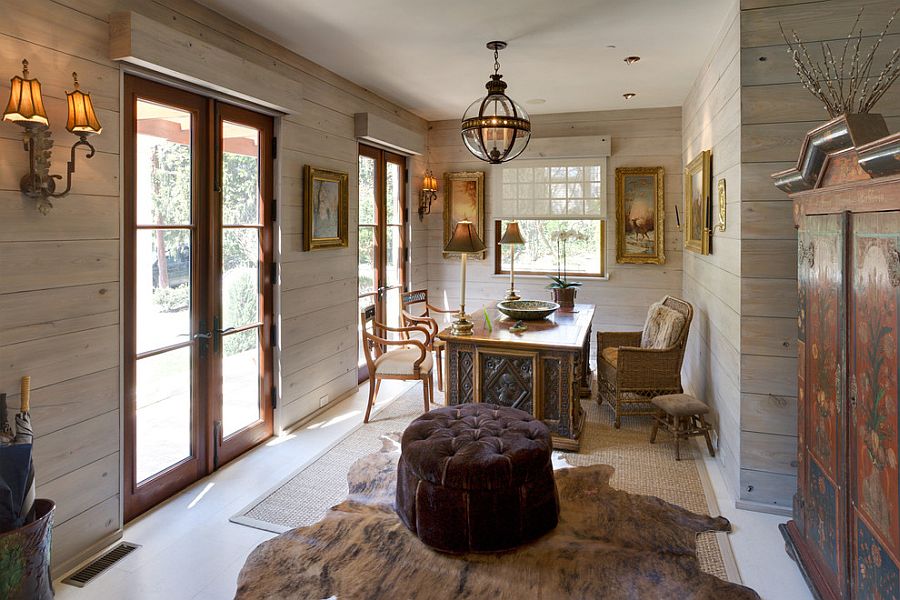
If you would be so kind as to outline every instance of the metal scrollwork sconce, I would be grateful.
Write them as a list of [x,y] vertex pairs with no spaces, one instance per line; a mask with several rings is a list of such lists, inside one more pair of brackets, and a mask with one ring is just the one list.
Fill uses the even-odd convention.
[[420,221],[424,221],[424,215],[431,213],[431,208],[433,201],[437,198],[438,184],[431,171],[429,169],[424,177],[419,201],[418,213]]
[[24,127],[23,143],[29,155],[29,171],[20,179],[20,189],[24,196],[37,200],[37,207],[45,216],[52,207],[51,199],[65,196],[71,191],[72,176],[75,171],[75,150],[82,145],[89,150],[85,157],[89,159],[96,153],[94,147],[87,139],[89,135],[100,134],[102,128],[95,114],[90,95],[80,90],[77,74],[73,72],[74,90],[66,93],[68,109],[66,129],[80,138],[72,146],[66,174],[66,188],[57,193],[56,180],[61,180],[62,176],[49,174],[53,142],[48,120],[43,104],[40,81],[29,77],[28,61],[23,59],[23,75],[13,77],[10,82],[10,97],[2,120]]

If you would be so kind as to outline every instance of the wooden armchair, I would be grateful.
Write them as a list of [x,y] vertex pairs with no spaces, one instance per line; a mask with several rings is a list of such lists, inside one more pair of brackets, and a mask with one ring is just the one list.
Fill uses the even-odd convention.
[[[661,303],[652,306],[648,314],[648,322],[643,332],[597,332],[597,365],[599,396],[598,401],[606,400],[615,411],[615,428],[620,428],[622,415],[655,415],[656,409],[649,401],[657,395],[682,393],[681,371],[688,334],[694,310],[690,303],[668,295]],[[663,333],[662,343],[655,339],[656,331],[649,331],[655,311],[660,310],[665,314],[665,309],[676,311],[683,320],[680,324],[676,316],[674,328]]]
[[[424,410],[428,412],[434,395],[433,368],[433,359],[424,342],[410,337],[413,334],[422,335],[424,340],[429,338],[429,331],[422,327],[391,327],[375,321],[375,306],[366,307],[360,314],[361,332],[361,340],[370,377],[368,402],[364,422],[368,424],[370,416],[382,379],[411,380],[422,380],[423,386]],[[402,334],[403,339],[388,339],[388,331]]]
[[421,289],[402,293],[401,298],[401,322],[406,326],[423,326],[429,330],[429,337],[426,346],[429,351],[435,352],[438,369],[438,390],[443,391],[443,363],[442,354],[445,343],[435,337],[441,329],[436,320],[432,317],[430,313],[449,314],[456,314],[458,309],[442,309],[431,305],[428,301],[428,289]]

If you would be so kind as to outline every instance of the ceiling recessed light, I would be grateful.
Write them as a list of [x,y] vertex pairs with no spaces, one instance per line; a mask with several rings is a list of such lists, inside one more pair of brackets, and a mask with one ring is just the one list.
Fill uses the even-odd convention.
[[629,65],[630,65],[640,60],[640,56],[629,56],[624,59],[624,61]]
[[616,48],[616,45],[612,44],[610,44],[605,47],[612,49]]
[[546,99],[540,98],[536,98],[532,99],[526,100],[526,104],[538,105],[546,103]]
[[636,93],[630,92],[626,92],[628,93],[624,93],[623,96],[626,100],[629,100],[636,96]]

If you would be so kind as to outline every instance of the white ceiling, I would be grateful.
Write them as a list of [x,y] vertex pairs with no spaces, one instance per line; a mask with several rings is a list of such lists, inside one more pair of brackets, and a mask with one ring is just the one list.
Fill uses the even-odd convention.
[[[203,4],[319,64],[429,120],[459,118],[470,103],[485,93],[484,84],[492,72],[493,56],[484,43],[496,39],[508,41],[509,47],[500,53],[501,71],[509,85],[507,92],[532,114],[681,105],[725,20],[732,0],[383,0],[200,0]],[[628,55],[639,55],[642,61],[629,66],[622,60]],[[626,102],[622,93],[636,92],[638,96]],[[545,99],[542,104],[526,102],[535,99]]]

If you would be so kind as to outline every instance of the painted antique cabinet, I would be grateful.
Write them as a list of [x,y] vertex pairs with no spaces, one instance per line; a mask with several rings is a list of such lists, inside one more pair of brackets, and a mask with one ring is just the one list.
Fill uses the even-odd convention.
[[820,598],[900,599],[900,498],[898,494],[898,377],[900,338],[900,134],[889,135],[879,114],[836,118],[808,134],[796,168],[774,175],[777,186],[791,194],[798,241],[799,330],[798,335],[798,489],[794,498],[793,519],[781,527],[790,554],[796,560],[815,595]]

